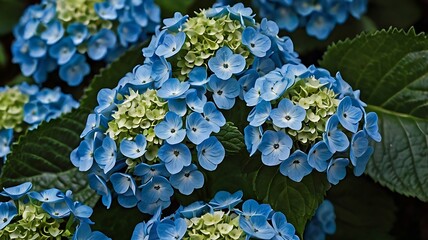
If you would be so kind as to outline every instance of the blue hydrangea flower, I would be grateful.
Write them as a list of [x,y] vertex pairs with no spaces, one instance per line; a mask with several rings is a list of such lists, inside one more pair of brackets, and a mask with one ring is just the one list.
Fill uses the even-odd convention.
[[280,171],[282,175],[287,176],[291,179],[296,182],[300,182],[303,178],[305,176],[311,173],[312,172],[312,168],[309,164],[307,158],[308,160],[307,154],[299,150],[298,150],[291,154],[290,157],[283,161],[280,166]]
[[22,73],[26,76],[32,76],[39,85],[47,80],[47,74],[59,68],[59,77],[71,86],[78,86],[90,72],[90,67],[87,63],[88,58],[98,61],[111,61],[115,59],[128,47],[144,40],[153,33],[160,22],[160,9],[152,0],[138,1],[125,0],[117,1],[102,0],[95,3],[88,1],[84,1],[77,4],[72,1],[59,2],[48,0],[44,0],[39,4],[31,5],[24,12],[19,22],[15,27],[13,32],[16,39],[12,46],[13,62],[20,65]]
[[274,125],[280,128],[288,128],[296,130],[300,130],[302,126],[302,123],[306,116],[306,111],[302,107],[293,104],[290,100],[286,99],[282,99],[279,103],[278,108],[271,110],[270,116]]
[[240,91],[239,85],[236,79],[231,78],[227,80],[223,80],[219,78],[215,75],[210,76],[209,84],[208,82],[210,88],[213,92],[213,98],[218,108],[227,110],[230,109],[234,106],[236,97],[239,95],[239,89]]
[[342,131],[338,129],[339,120],[337,116],[333,115],[327,122],[326,127],[326,131],[323,135],[323,138],[327,145],[330,151],[334,153],[337,152],[342,152],[346,150],[349,146],[349,140],[346,135]]
[[349,164],[349,160],[345,158],[338,158],[336,159],[332,159],[329,164],[327,170],[327,177],[329,182],[335,185],[336,184],[346,176],[346,168]]
[[242,202],[243,193],[242,191],[238,191],[232,194],[228,192],[224,191],[220,191],[216,193],[214,197],[209,203],[213,208],[215,210],[229,209],[229,210],[233,209],[236,205]]
[[162,57],[168,58],[175,55],[179,51],[180,51],[183,45],[186,38],[186,37],[185,33],[181,32],[180,32],[175,35],[169,34],[165,34],[163,40],[157,48],[155,53],[159,56]]
[[263,135],[262,139],[258,148],[262,154],[262,161],[265,165],[269,166],[273,166],[278,165],[283,161],[288,158],[290,154],[290,150],[292,146],[292,141],[290,137],[285,133],[281,131],[277,131],[267,130]]
[[305,229],[304,236],[305,239],[314,240],[322,238],[326,238],[327,235],[333,235],[336,231],[336,225],[335,218],[336,218],[333,204],[328,200],[324,200],[319,206],[311,220],[307,224]]
[[184,167],[189,166],[191,163],[191,153],[189,149],[186,145],[185,145],[181,143],[175,145],[165,144],[159,148],[158,155],[160,160],[165,163],[165,166],[169,173],[174,174],[176,174],[180,172],[183,168]]
[[271,42],[269,38],[267,36],[257,32],[254,28],[250,27],[248,27],[243,31],[242,36],[242,43],[249,48],[252,53],[256,56],[258,57],[262,57],[266,56],[267,51],[271,48]]
[[168,240],[179,239],[183,238],[183,237],[186,232],[187,228],[187,224],[185,220],[180,218],[173,221],[165,221],[160,223],[157,227],[157,233],[159,237],[160,240]]
[[225,156],[225,150],[221,143],[220,143],[216,137],[212,136],[211,136],[196,146],[196,148],[198,155],[198,159],[199,163],[203,168],[207,170],[212,171],[216,169],[218,164],[220,164],[223,160]]
[[108,172],[113,168],[116,161],[117,149],[116,143],[109,137],[105,137],[102,142],[102,146],[94,151],[94,158],[96,162],[97,162],[101,169],[103,169],[104,173]]
[[243,71],[246,65],[244,57],[238,54],[233,54],[229,47],[222,47],[217,51],[215,56],[208,61],[208,65],[210,69],[218,78],[223,80],[227,80],[231,78],[233,74],[237,74]]
[[203,118],[201,114],[195,112],[190,114],[187,118],[186,125],[186,130],[187,136],[191,142],[192,142],[197,145],[198,145],[202,142],[209,137],[212,131],[211,125]]
[[179,190],[182,194],[189,195],[196,189],[202,188],[204,184],[204,178],[203,174],[199,171],[197,169],[196,165],[192,164],[188,166],[183,168],[179,173],[175,174],[173,174],[170,178],[171,183],[173,187]]
[[142,156],[146,151],[146,147],[147,143],[145,138],[144,135],[140,134],[135,137],[135,141],[132,141],[125,139],[120,143],[120,152],[125,156],[131,158],[138,158]]
[[172,112],[168,112],[165,116],[165,120],[157,125],[156,125],[154,129],[156,134],[160,139],[164,139],[169,144],[177,144],[183,141],[186,135],[186,130],[181,128],[183,125],[181,117],[176,114],[177,113]]

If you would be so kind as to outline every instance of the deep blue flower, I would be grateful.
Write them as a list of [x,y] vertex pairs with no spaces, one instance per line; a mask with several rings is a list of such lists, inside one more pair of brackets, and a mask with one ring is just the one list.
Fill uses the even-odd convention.
[[67,32],[75,45],[78,45],[82,43],[87,37],[89,32],[87,26],[81,23],[76,22],[71,24],[67,26]]
[[333,204],[328,200],[324,200],[320,205],[317,210],[315,216],[319,223],[321,223],[322,228],[325,233],[330,234],[334,234],[336,231],[336,227],[335,218],[336,218]]
[[284,214],[280,212],[277,212],[273,214],[272,219],[272,225],[276,233],[272,240],[296,240],[300,239],[295,235],[295,229],[293,225],[287,222],[287,220]]
[[204,178],[203,174],[199,171],[197,169],[196,165],[192,164],[188,166],[183,168],[179,173],[175,174],[170,177],[170,181],[172,186],[180,191],[180,193],[184,194],[185,195],[189,195],[196,189],[202,188],[204,184]]
[[51,188],[53,189],[49,189],[38,192],[33,191],[28,193],[28,195],[32,198],[37,200],[41,202],[51,203],[55,202],[62,201],[64,198],[61,191],[55,188]]
[[188,82],[181,82],[176,78],[170,78],[162,84],[161,88],[157,91],[157,95],[161,98],[166,99],[170,99],[181,98],[185,92],[189,89],[190,85]]
[[376,113],[374,112],[369,112],[365,117],[364,129],[368,136],[370,136],[374,141],[379,142],[381,141],[381,136],[378,129],[378,117]]
[[92,173],[88,175],[89,184],[92,190],[93,189],[99,195],[101,195],[103,205],[107,207],[109,209],[112,201],[112,197],[111,193],[104,180],[97,175]]
[[337,115],[332,115],[327,121],[325,131],[323,134],[323,139],[332,153],[345,151],[349,146],[349,140],[347,137],[345,133],[338,129],[338,125],[339,121]]
[[136,188],[136,184],[132,176],[122,173],[115,173],[111,175],[110,180],[113,186],[113,189],[119,194],[123,194],[130,190],[135,194]]
[[187,230],[187,225],[185,220],[180,218],[178,219],[173,220],[175,221],[169,220],[165,220],[160,223],[157,226],[156,230],[160,240],[171,240],[182,239],[184,236]]
[[188,166],[191,164],[192,156],[191,158],[191,153],[189,149],[186,145],[181,143],[172,145],[166,143],[160,147],[158,152],[158,156],[160,160],[164,163],[165,163],[165,166],[169,173],[174,174],[176,174],[180,172],[183,168],[183,167]]
[[95,160],[98,164],[100,168],[104,170],[104,174],[110,171],[114,166],[116,162],[117,150],[116,144],[114,140],[107,136],[103,139],[102,146],[101,146],[95,150],[94,155]]
[[129,158],[135,159],[141,157],[146,151],[146,146],[147,144],[146,139],[143,134],[139,134],[135,137],[134,141],[126,140],[128,139],[123,139],[120,144],[120,152],[125,156]]
[[117,18],[117,14],[116,10],[112,4],[111,5],[110,1],[106,1],[102,2],[98,2],[94,4],[94,8],[96,12],[102,19],[109,20],[113,20]]
[[183,141],[186,135],[186,130],[181,128],[183,125],[181,117],[176,114],[177,113],[172,112],[168,112],[165,116],[163,121],[156,125],[154,129],[156,136],[160,138],[160,139],[164,139],[169,144],[177,144]]
[[215,210],[219,210],[226,209],[230,210],[232,209],[238,204],[242,201],[243,193],[242,191],[238,191],[232,194],[228,192],[224,191],[220,191],[216,193],[214,197],[209,203],[213,208]]
[[261,142],[258,148],[262,154],[262,161],[265,165],[269,166],[273,166],[278,165],[284,160],[288,158],[290,154],[290,150],[292,146],[292,141],[290,137],[285,133],[281,131],[277,131],[267,130],[263,135]]
[[134,175],[141,177],[142,177],[142,182],[143,184],[147,182],[155,176],[162,176],[167,177],[171,174],[167,171],[164,164],[162,163],[155,164],[149,165],[145,163],[140,163],[135,167],[134,171]]
[[105,57],[109,49],[114,47],[116,43],[116,35],[110,30],[106,29],[102,29],[97,33],[90,38],[88,42],[88,48],[87,52],[89,57],[94,60],[100,60]]
[[172,57],[173,56],[180,51],[186,39],[186,34],[183,32],[179,32],[175,35],[171,34],[166,34],[163,39],[163,40],[158,46],[155,52],[156,56],[162,56],[166,58]]
[[253,216],[248,219],[244,218],[240,218],[239,221],[239,225],[245,233],[246,233],[247,237],[252,237],[262,239],[270,239],[274,237],[276,233],[272,226],[268,223],[267,218],[268,217],[258,215],[254,216]]
[[356,159],[362,156],[367,150],[369,146],[369,141],[366,134],[363,130],[359,131],[353,135],[350,146],[350,158],[351,162],[355,167],[356,165]]
[[244,128],[244,139],[247,149],[251,156],[256,152],[261,141],[263,135],[262,128],[260,127],[254,127],[249,125]]
[[128,46],[128,43],[135,43],[141,35],[142,30],[140,25],[134,22],[123,22],[121,23],[120,23],[117,30],[119,38],[121,45],[125,47]]
[[213,102],[208,102],[204,105],[203,110],[203,115],[205,119],[211,126],[213,132],[217,133],[220,131],[220,127],[224,126],[226,124],[226,120],[222,113],[218,110]]
[[180,210],[180,215],[184,217],[189,219],[194,217],[198,217],[202,215],[207,212],[212,212],[212,207],[209,205],[201,201],[198,201],[186,206]]
[[177,114],[181,117],[185,116],[187,112],[188,109],[187,108],[186,100],[177,98],[178,99],[169,99],[168,102],[168,107],[169,111],[173,112]]
[[338,158],[336,159],[332,159],[329,164],[327,170],[327,178],[330,183],[335,185],[339,183],[339,181],[345,178],[346,174],[346,168],[349,164],[349,160],[346,158]]
[[258,127],[264,124],[267,119],[269,118],[272,108],[271,103],[267,101],[262,100],[261,102],[257,104],[255,108],[252,109],[248,117],[247,116],[247,121],[249,121],[249,125],[256,127]]
[[284,98],[279,102],[278,107],[271,111],[270,116],[272,120],[274,125],[280,128],[289,128],[295,130],[300,130],[302,127],[302,123],[306,116],[306,111],[301,106],[295,105],[288,99]]
[[174,191],[169,182],[166,178],[159,176],[154,176],[151,181],[150,181],[146,184],[142,186],[141,185],[142,201],[144,204],[149,203],[154,203],[158,201],[159,200],[167,202],[169,202],[171,196],[173,195]]
[[[250,69],[246,71],[245,72],[239,79],[238,82],[241,88],[241,90],[239,96],[240,99],[245,100],[244,94],[245,95],[246,95],[248,91],[254,88],[257,78],[259,78],[259,75],[257,71],[253,69]],[[257,102],[254,103],[254,104],[255,105]]]
[[47,52],[47,44],[39,37],[33,37],[29,39],[29,55],[32,57],[36,58],[40,58],[44,56]]
[[14,200],[21,198],[24,195],[32,188],[32,183],[30,182],[26,182],[19,185],[11,187],[3,188],[3,190],[0,194],[0,195],[9,197]]
[[75,53],[76,52],[76,48],[71,37],[65,37],[55,44],[49,49],[49,54],[52,58],[57,59],[57,63],[60,65],[67,63],[72,57]]
[[62,79],[66,81],[70,86],[76,86],[80,84],[85,76],[90,73],[90,68],[86,61],[84,56],[76,53],[73,56],[66,64],[60,66],[59,74],[61,78]]
[[0,223],[0,230],[7,226],[18,213],[17,209],[13,202],[0,202],[0,219],[2,219],[2,221]]
[[318,13],[313,13],[307,22],[307,26],[306,31],[308,35],[313,36],[320,40],[323,40],[327,38],[335,26],[335,19],[327,15]]
[[353,160],[353,166],[355,162],[355,168],[354,166],[353,172],[355,176],[361,176],[364,172],[366,168],[368,162],[370,158],[374,151],[373,147],[369,146],[365,152],[359,157],[355,157]]
[[55,43],[61,39],[63,37],[64,33],[65,32],[61,22],[57,20],[53,21],[52,21],[46,25],[46,30],[43,31],[41,35],[41,38],[46,41],[47,44],[51,45]]
[[79,171],[87,171],[91,168],[93,164],[94,158],[93,153],[94,155],[94,144],[92,140],[87,139],[82,141],[81,141],[80,145],[75,149],[74,149],[70,155],[70,157],[71,161],[74,166],[79,168]]
[[347,96],[341,100],[337,109],[337,114],[339,121],[344,128],[354,133],[356,133],[358,129],[358,124],[362,117],[362,112],[358,107],[352,106],[352,102],[351,98]]
[[322,141],[320,141],[313,145],[309,151],[308,156],[308,164],[312,167],[316,169],[317,171],[322,172],[326,170],[328,166],[329,161],[333,155],[333,154],[329,149],[326,143]]
[[257,32],[254,28],[250,27],[246,27],[242,33],[242,41],[243,45],[247,46],[251,52],[253,54],[258,57],[264,57],[271,46],[271,42],[269,38],[261,33]]
[[225,156],[225,150],[221,143],[220,143],[216,137],[212,136],[211,136],[196,146],[199,164],[205,169],[211,171],[215,170],[216,169],[218,164],[220,164],[223,160]]
[[194,67],[189,73],[188,75],[189,79],[189,83],[193,86],[201,86],[208,82],[209,80],[209,78],[207,76],[207,69],[204,67]]
[[307,158],[308,160],[307,154],[299,150],[297,150],[292,154],[291,153],[290,157],[283,161],[280,166],[280,171],[282,175],[287,176],[291,179],[296,182],[300,182],[303,178],[305,176],[311,173],[312,172],[312,168],[309,164]]
[[187,136],[191,142],[197,145],[199,144],[209,137],[212,131],[212,128],[210,124],[204,119],[200,113],[193,112],[187,117],[186,122],[186,130]]
[[223,80],[227,80],[231,78],[233,74],[237,74],[243,71],[246,65],[245,59],[242,55],[238,54],[234,54],[228,47],[224,46],[217,51],[214,57],[210,58],[208,65],[211,71],[219,78]]
[[143,201],[138,202],[137,206],[140,211],[147,214],[153,215],[159,208],[164,209],[168,207],[171,203],[169,200],[165,201],[163,201],[160,199],[152,203],[147,203]]

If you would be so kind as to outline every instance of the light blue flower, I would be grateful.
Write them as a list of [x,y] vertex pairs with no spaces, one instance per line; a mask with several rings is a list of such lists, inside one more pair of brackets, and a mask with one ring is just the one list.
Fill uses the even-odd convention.
[[249,218],[248,219],[244,218],[239,218],[239,225],[244,232],[246,233],[247,237],[251,237],[261,239],[270,239],[274,237],[276,233],[272,226],[268,223],[267,218],[268,217],[257,215]]
[[137,206],[139,210],[143,213],[149,214],[152,215],[160,208],[163,209],[167,208],[171,203],[169,200],[165,201],[164,201],[160,199],[152,203],[147,203],[142,201],[138,202]]
[[170,180],[172,186],[180,191],[180,193],[184,194],[185,195],[190,195],[194,190],[195,189],[199,189],[203,187],[204,183],[204,178],[203,174],[199,171],[197,169],[196,165],[192,164],[188,166],[183,168],[179,173],[171,175]]
[[129,158],[135,159],[140,157],[143,156],[146,151],[146,146],[147,144],[146,139],[143,134],[138,134],[133,141],[128,140],[124,138],[120,144],[120,152],[125,156]]
[[212,212],[212,207],[202,201],[198,201],[182,208],[180,212],[180,215],[186,218],[190,219],[194,217],[198,217],[203,215],[204,213],[208,212]]
[[49,54],[52,58],[56,59],[58,64],[62,65],[68,62],[76,52],[76,48],[74,44],[72,39],[70,37],[66,37],[64,38],[63,38],[55,44],[49,49]]
[[240,89],[239,87],[239,83],[235,80],[237,79],[232,78],[225,80],[220,79],[216,75],[212,75],[210,78],[209,82],[209,86],[213,93],[213,98],[218,108],[227,110],[232,108],[234,106],[236,97],[239,96]]
[[381,136],[379,132],[378,121],[378,117],[376,113],[374,112],[369,112],[365,117],[364,130],[367,134],[367,135],[371,137],[374,141],[379,142],[381,141]]
[[308,35],[313,36],[320,40],[322,40],[326,39],[334,28],[335,26],[335,19],[327,15],[318,13],[313,13],[307,22],[307,26],[306,31]]
[[193,112],[188,117],[187,115],[186,124],[186,132],[187,136],[191,142],[197,145],[199,144],[209,137],[212,131],[212,128],[210,124],[204,119],[200,113]]
[[248,218],[252,216],[263,216],[267,218],[269,217],[273,210],[269,204],[260,204],[256,201],[252,199],[249,199],[244,202],[242,206],[242,211],[238,210],[240,216],[245,216],[243,217]]
[[101,146],[95,150],[94,154],[94,158],[95,160],[98,164],[101,169],[103,169],[104,173],[106,173],[110,171],[114,166],[116,162],[117,150],[116,144],[114,140],[107,136],[107,137],[104,138],[102,142],[102,146]]
[[88,48],[87,52],[89,57],[94,60],[100,60],[105,57],[109,49],[114,47],[116,43],[116,35],[110,30],[106,29],[102,29],[97,33],[90,38],[87,44]]
[[292,146],[292,141],[290,137],[285,133],[281,131],[277,131],[267,130],[263,135],[262,139],[258,148],[262,154],[262,161],[265,165],[270,166],[274,166],[278,165],[283,161],[288,158],[290,154],[290,150]]
[[204,105],[203,110],[203,115],[205,120],[209,123],[211,127],[213,132],[217,133],[220,131],[220,127],[224,126],[226,124],[226,120],[222,113],[218,110],[213,102],[208,102]]
[[145,163],[140,163],[135,167],[134,171],[134,175],[141,177],[142,177],[142,184],[146,183],[150,180],[155,176],[160,176],[169,177],[170,175],[168,171],[166,170],[165,165],[164,163],[160,163],[149,165]]
[[160,139],[164,139],[169,144],[177,144],[183,141],[186,135],[186,130],[181,128],[183,125],[181,117],[176,114],[177,113],[172,112],[168,112],[165,116],[163,121],[156,125],[154,129],[156,136],[160,138]]
[[230,210],[232,209],[241,202],[242,202],[243,193],[242,191],[238,191],[232,194],[228,192],[224,191],[220,191],[216,193],[214,197],[209,203],[213,208],[215,210],[219,210],[226,209]]
[[207,76],[207,69],[204,67],[195,67],[188,73],[189,81],[190,85],[195,86],[201,86],[209,82],[209,78]]
[[355,157],[355,159],[353,159],[353,166],[355,162],[355,167],[353,168],[353,172],[355,176],[360,176],[364,173],[368,162],[374,151],[373,147],[369,146],[365,152],[359,157]]
[[3,188],[3,190],[0,194],[0,195],[4,196],[9,197],[14,200],[16,200],[20,198],[26,194],[32,187],[32,183],[30,182],[26,182],[19,185],[11,187]]
[[323,139],[332,153],[345,151],[349,146],[349,140],[345,133],[338,129],[338,125],[339,121],[337,115],[332,115],[327,121],[325,131],[323,134]]
[[10,145],[12,141],[13,137],[13,129],[2,129],[4,130],[0,130],[0,158],[2,158],[6,156],[6,155],[10,153]]
[[76,22],[67,26],[67,32],[75,45],[78,45],[85,41],[88,36],[89,31],[88,30],[87,26],[81,23]]
[[254,127],[249,125],[244,128],[244,139],[247,149],[251,156],[256,152],[261,141],[263,134],[262,128],[260,127]]
[[269,38],[261,33],[257,32],[254,28],[250,27],[246,27],[242,33],[242,41],[243,45],[247,46],[251,52],[253,54],[258,57],[264,57],[271,46],[271,42]]
[[358,107],[352,106],[352,102],[351,98],[347,96],[347,97],[343,98],[340,102],[337,109],[337,114],[339,121],[344,128],[354,133],[356,133],[358,129],[358,124],[362,117],[362,112]]
[[142,202],[143,204],[148,203],[154,203],[158,201],[159,200],[167,202],[169,202],[171,196],[173,195],[174,191],[169,182],[166,178],[159,176],[154,176],[151,181],[150,181],[146,184],[142,186],[141,185],[142,198]]
[[154,78],[155,83],[155,87],[158,88],[162,86],[164,82],[168,80],[170,77],[172,72],[172,68],[170,63],[166,61],[166,59],[161,57],[157,60],[154,61],[152,65],[152,71],[151,76],[153,80]]
[[111,238],[109,238],[102,233],[98,231],[94,231],[93,233],[89,225],[85,223],[80,223],[76,228],[76,230],[73,236],[72,240],[85,240],[89,239],[94,240],[111,240]]
[[220,143],[216,137],[212,136],[211,136],[196,146],[199,164],[205,169],[209,171],[214,171],[217,167],[217,165],[221,163],[223,160],[225,156],[225,150],[221,143]]
[[352,136],[350,147],[350,159],[353,166],[356,166],[356,159],[362,156],[367,150],[369,146],[369,141],[366,134],[363,130],[360,130]]
[[39,37],[33,37],[29,39],[29,55],[32,57],[36,58],[40,58],[46,55],[47,51],[48,48],[46,43]]
[[185,92],[189,89],[190,85],[188,82],[181,82],[176,78],[170,78],[162,84],[161,88],[157,91],[157,95],[161,98],[165,99],[169,99],[182,98]]
[[346,158],[338,158],[336,159],[332,159],[329,164],[327,170],[327,178],[330,183],[334,185],[338,184],[340,180],[344,179],[346,175],[346,168],[349,164],[349,160]]
[[134,43],[138,40],[141,35],[142,30],[140,25],[134,22],[124,22],[120,23],[117,29],[118,34],[121,45],[125,47],[128,46],[128,43]]
[[14,203],[12,202],[0,202],[0,219],[2,219],[2,221],[0,223],[0,230],[1,230],[9,224],[18,213],[17,209]]
[[164,27],[162,28],[175,32],[175,31],[179,31],[184,23],[187,21],[188,17],[188,15],[183,16],[181,13],[177,12],[175,12],[173,18],[167,18],[163,20]]
[[165,166],[169,173],[174,174],[176,174],[180,172],[183,168],[183,167],[188,166],[191,164],[192,156],[191,158],[191,153],[189,149],[186,145],[181,143],[172,145],[166,143],[160,147],[158,152],[158,156],[160,160],[164,163],[165,163]]
[[156,56],[162,56],[166,58],[172,57],[173,56],[180,51],[186,39],[186,34],[183,32],[179,32],[175,35],[171,34],[166,34],[163,39],[163,40],[158,46],[155,52]]
[[313,145],[309,151],[308,156],[308,161],[309,165],[317,170],[317,171],[322,172],[326,170],[328,166],[329,161],[333,155],[333,154],[329,149],[326,143],[322,141],[320,141]]
[[197,91],[196,89],[189,89],[191,90],[187,91],[186,98],[186,103],[189,108],[193,111],[201,113],[203,112],[203,109],[207,101],[207,96],[206,98],[205,93]]
[[262,90],[264,82],[264,76],[260,78],[259,78],[255,81],[254,86],[251,88],[245,93],[244,94],[244,99],[246,103],[247,106],[256,106],[259,102],[263,100],[264,99],[261,99]]
[[115,172],[117,173],[112,174],[110,178],[110,180],[116,193],[120,194],[124,194],[125,193],[130,189],[135,196],[136,188],[136,184],[133,178],[133,177],[128,174],[121,173]]
[[312,172],[312,168],[309,164],[307,158],[308,160],[308,158],[307,154],[299,150],[296,150],[292,155],[291,153],[290,157],[283,161],[280,166],[280,171],[282,175],[287,176],[291,179],[296,182],[300,182],[303,178],[305,176],[311,173]]
[[208,65],[210,69],[218,78],[223,80],[227,80],[231,78],[233,74],[237,74],[243,71],[246,65],[245,59],[242,55],[238,54],[234,54],[228,47],[224,46],[217,51],[214,57],[210,58]]
[[90,68],[86,61],[85,57],[83,55],[75,53],[73,56],[66,64],[60,66],[59,73],[60,77],[64,80],[71,86],[76,86],[80,84],[83,80],[84,77],[90,73]]
[[112,201],[112,196],[110,191],[105,181],[97,175],[92,173],[88,175],[89,184],[91,188],[91,189],[95,190],[98,195],[101,195],[103,205],[107,207],[107,209],[111,207],[110,206]]
[[284,98],[279,102],[278,107],[272,110],[270,116],[272,120],[274,125],[280,128],[289,128],[295,130],[300,130],[302,127],[302,123],[306,116],[306,111],[301,106],[295,105],[288,99]]
[[175,99],[169,99],[168,102],[168,110],[177,114],[178,116],[183,117],[186,115],[188,109],[187,108],[186,100],[184,99],[177,98]]
[[267,101],[262,100],[261,102],[257,104],[255,108],[253,108],[247,118],[247,121],[249,121],[249,125],[256,127],[258,127],[264,124],[267,119],[269,118],[272,108],[271,103]]
[[160,240],[171,240],[182,239],[184,236],[187,230],[187,225],[185,220],[180,218],[178,219],[173,220],[175,221],[169,220],[165,220],[160,223],[159,224],[156,229]]
[[64,200],[64,198],[63,194],[59,189],[53,188],[51,189],[49,189],[38,192],[33,191],[28,193],[29,196],[33,199],[35,199],[41,202],[51,203],[58,202]]
[[55,43],[60,40],[63,36],[65,31],[63,27],[61,22],[57,20],[51,22],[46,25],[46,30],[43,31],[41,35],[41,38],[46,41],[47,44],[51,45]]
[[110,1],[105,1],[101,2],[98,2],[94,4],[94,8],[97,13],[102,19],[109,20],[113,20],[117,18],[117,14],[116,10],[112,4],[111,5]]
[[272,240],[297,240],[299,239],[295,234],[296,231],[293,225],[287,222],[287,220],[284,214],[280,212],[277,212],[272,215],[272,225],[276,233]]

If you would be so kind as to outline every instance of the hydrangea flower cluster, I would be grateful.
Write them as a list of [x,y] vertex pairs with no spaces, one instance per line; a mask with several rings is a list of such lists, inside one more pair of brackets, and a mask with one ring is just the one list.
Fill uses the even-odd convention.
[[100,194],[105,205],[110,206],[112,199],[111,188],[123,207],[138,207],[142,212],[153,214],[160,205],[163,209],[170,205],[170,198],[174,193],[174,188],[186,195],[203,186],[204,178],[198,167],[212,172],[224,160],[225,149],[215,135],[227,122],[219,109],[231,110],[236,100],[256,78],[286,63],[299,63],[290,38],[277,36],[279,29],[275,23],[264,19],[261,24],[256,24],[252,14],[252,10],[239,3],[232,7],[222,7],[203,10],[193,18],[176,13],[173,18],[165,19],[163,29],[156,32],[148,47],[142,50],[146,60],[143,65],[137,66],[121,80],[115,89],[102,89],[98,95],[98,105],[88,117],[86,127],[81,136],[84,140],[71,154],[72,163],[82,171],[88,171],[91,187]]
[[95,61],[111,61],[118,57],[127,47],[147,38],[147,35],[153,33],[160,20],[160,10],[153,0],[142,0],[138,1],[128,0],[42,0],[41,4],[32,5],[27,9],[14,29],[14,35],[16,39],[12,46],[13,62],[20,65],[22,73],[26,76],[32,76],[38,84],[46,82],[48,73],[59,68],[59,77],[71,86],[76,86],[80,84],[85,76],[90,73],[90,66],[87,62],[88,58]]
[[75,240],[82,239],[94,239],[105,240],[110,239],[102,233],[97,231],[92,232],[89,224],[95,224],[89,219],[93,212],[92,208],[77,201],[73,201],[73,196],[71,191],[67,191],[65,194],[59,190],[54,188],[45,190],[39,192],[31,191],[32,186],[31,182],[27,182],[13,187],[4,188],[0,195],[11,199],[6,202],[0,202],[0,217],[2,220],[0,224],[0,239],[60,239],[67,238]]
[[249,124],[244,130],[247,149],[252,156],[258,150],[261,154],[261,159],[264,164],[270,166],[280,165],[280,172],[284,175],[295,181],[299,182],[314,169],[320,172],[327,172],[327,178],[330,183],[336,184],[346,176],[346,167],[351,163],[355,175],[360,176],[364,171],[368,161],[373,152],[373,148],[369,144],[369,140],[381,141],[381,137],[378,131],[378,118],[375,112],[366,113],[364,108],[366,104],[359,100],[359,90],[353,91],[350,85],[344,81],[339,73],[333,78],[327,70],[311,66],[307,68],[301,64],[295,65],[288,64],[276,69],[257,79],[254,84],[244,96],[246,102],[252,109],[247,119]]
[[135,240],[158,239],[162,240],[179,239],[230,239],[228,240],[248,239],[252,238],[259,239],[286,240],[298,240],[299,238],[295,233],[295,229],[293,225],[287,222],[286,216],[280,212],[276,212],[271,208],[269,204],[260,204],[253,199],[247,200],[242,204],[241,208],[236,208],[242,201],[243,192],[239,191],[232,194],[224,191],[219,191],[209,203],[205,203],[201,201],[196,202],[185,207],[180,207],[174,215],[160,219],[160,210],[147,222],[140,223],[136,226],[131,239]]
[[[280,29],[284,29],[290,32],[294,31],[300,27],[304,27],[308,35],[315,37],[320,40],[326,39],[337,24],[343,24],[351,14],[354,18],[358,19],[366,12],[368,1],[366,0],[303,0],[253,0],[253,5],[259,9],[259,13],[261,17],[265,17],[276,22]],[[234,0],[218,0],[216,4],[221,5],[229,4],[232,2],[237,2]]]
[[318,208],[315,214],[311,220],[310,220],[306,226],[304,234],[304,239],[308,240],[312,240],[325,239],[327,235],[333,235],[336,231],[336,227],[334,207],[332,203],[328,200],[324,200],[322,204]]
[[10,145],[13,139],[14,132],[19,133],[26,129],[31,129],[35,128],[43,121],[49,121],[58,117],[62,114],[66,113],[79,106],[78,102],[74,100],[70,94],[63,94],[59,88],[52,89],[46,88],[41,89],[37,86],[24,83],[13,87],[4,87],[0,88],[0,158],[5,157],[10,151]]

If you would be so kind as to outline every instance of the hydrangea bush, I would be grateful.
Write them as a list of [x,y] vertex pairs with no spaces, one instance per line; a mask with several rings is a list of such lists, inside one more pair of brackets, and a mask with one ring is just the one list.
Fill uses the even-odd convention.
[[35,85],[28,85],[26,82],[19,85],[11,87],[0,87],[0,158],[5,158],[10,151],[10,145],[14,138],[14,133],[22,133],[27,129],[35,129],[42,121],[49,121],[58,117],[64,113],[70,112],[73,108],[77,108],[80,104],[69,94],[65,94],[61,92],[60,88],[51,89],[47,88],[40,88]]
[[98,94],[98,105],[88,117],[86,127],[81,136],[84,140],[71,154],[71,161],[81,171],[88,172],[90,184],[102,197],[104,204],[109,208],[113,195],[117,195],[119,203],[125,207],[138,207],[142,212],[153,214],[160,205],[163,209],[170,205],[170,199],[175,189],[186,195],[203,186],[204,177],[200,170],[214,171],[223,160],[226,152],[216,135],[227,122],[220,110],[232,109],[236,101],[254,82],[257,78],[287,63],[299,63],[291,41],[288,37],[278,37],[278,26],[273,22],[265,19],[259,24],[255,23],[251,9],[238,4],[232,7],[220,7],[199,11],[194,18],[177,13],[172,18],[163,20],[165,25],[152,39],[148,47],[143,49],[145,64],[137,66],[121,80],[115,89],[102,89]]
[[139,1],[125,0],[114,1],[110,0],[44,0],[39,4],[31,5],[22,16],[14,31],[15,41],[12,46],[13,62],[20,65],[22,73],[26,76],[32,76],[39,85],[46,81],[48,73],[58,69],[60,78],[72,87],[80,84],[85,76],[89,74],[91,69],[88,60],[101,61],[110,61],[117,58],[126,48],[143,40],[153,33],[160,20],[160,8],[151,0],[143,0]]
[[[320,40],[326,39],[330,34],[337,24],[343,24],[351,16],[359,20],[366,11],[368,3],[368,0],[337,0],[333,1],[329,0],[252,0],[252,4],[259,10],[260,17],[265,17],[276,22],[280,28],[292,32],[299,28],[305,28],[308,35],[312,36]],[[218,5],[223,5],[239,1],[231,0],[219,0],[215,3]]]
[[0,224],[0,239],[62,239],[66,238],[75,240],[82,239],[93,239],[106,240],[110,239],[102,233],[97,231],[91,232],[90,224],[95,224],[90,219],[93,212],[92,208],[77,201],[73,201],[73,196],[71,190],[64,193],[55,188],[44,190],[39,192],[35,191],[31,191],[32,185],[30,181],[16,186],[4,188],[0,195],[9,199],[8,201],[0,202],[0,217],[2,220]]
[[288,223],[286,217],[283,213],[274,211],[269,204],[260,204],[256,201],[252,199],[246,200],[241,205],[243,192],[239,191],[232,194],[225,191],[219,191],[212,200],[207,203],[201,201],[195,202],[185,207],[180,207],[173,215],[165,217],[161,219],[161,210],[157,211],[151,220],[140,223],[136,226],[131,239],[134,240],[157,239],[163,240],[170,239],[244,239],[250,239],[295,240],[299,239],[292,224]]

